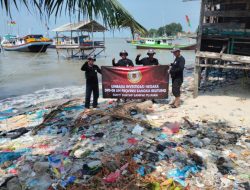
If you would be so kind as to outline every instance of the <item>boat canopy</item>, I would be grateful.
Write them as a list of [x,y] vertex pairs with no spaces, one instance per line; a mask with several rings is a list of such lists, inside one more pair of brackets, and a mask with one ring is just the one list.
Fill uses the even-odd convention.
[[35,38],[42,38],[44,36],[39,34],[37,35],[27,35],[21,38],[24,38],[22,39]]
[[7,40],[14,39],[18,38],[17,37],[16,35],[6,34],[8,35],[4,35],[3,38]]
[[77,23],[69,23],[61,26],[52,30],[52,31],[57,32],[67,32],[78,31],[95,32],[103,32],[107,30],[106,28],[94,20],[90,20],[92,21],[81,21]]

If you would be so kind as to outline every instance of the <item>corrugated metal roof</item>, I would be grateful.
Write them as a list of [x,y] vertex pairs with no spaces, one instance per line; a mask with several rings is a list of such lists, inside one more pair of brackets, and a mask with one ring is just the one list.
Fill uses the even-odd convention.
[[81,21],[77,23],[69,23],[61,26],[52,30],[52,31],[57,32],[62,32],[77,31],[96,32],[102,32],[108,29],[106,29],[106,28],[94,20],[90,21]]

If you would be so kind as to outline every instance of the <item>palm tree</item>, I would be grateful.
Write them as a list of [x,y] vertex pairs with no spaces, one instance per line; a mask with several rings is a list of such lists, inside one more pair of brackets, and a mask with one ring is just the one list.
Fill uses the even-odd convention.
[[41,15],[45,14],[50,16],[54,13],[56,18],[64,11],[70,15],[73,14],[78,14],[78,20],[83,17],[91,20],[94,18],[101,18],[106,26],[112,29],[119,28],[117,29],[124,28],[130,28],[132,34],[137,33],[142,34],[146,34],[147,30],[133,18],[131,14],[130,15],[123,6],[116,0],[18,0],[0,0],[0,9],[4,9],[7,14],[11,16],[11,10],[13,6],[18,10],[22,4],[29,10],[33,8],[37,9]]

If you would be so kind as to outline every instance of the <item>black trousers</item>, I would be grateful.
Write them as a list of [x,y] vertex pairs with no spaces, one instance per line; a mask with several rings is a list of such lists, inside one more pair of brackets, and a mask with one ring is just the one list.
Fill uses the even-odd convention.
[[181,78],[172,78],[172,92],[175,97],[180,97],[180,88],[183,82],[183,79]]
[[97,107],[98,103],[99,93],[99,88],[98,83],[96,84],[87,83],[86,86],[85,104],[85,108],[88,108],[89,110],[90,106],[90,102],[92,91],[93,93],[93,106],[94,108]]

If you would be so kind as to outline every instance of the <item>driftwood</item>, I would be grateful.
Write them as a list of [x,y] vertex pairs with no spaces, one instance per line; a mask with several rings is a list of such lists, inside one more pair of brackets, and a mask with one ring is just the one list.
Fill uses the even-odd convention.
[[193,128],[194,127],[192,123],[185,117],[183,117],[183,120],[187,122],[187,124],[191,127],[189,128]]
[[147,101],[145,102],[140,103],[134,102],[130,102],[112,109],[108,109],[104,111],[100,110],[91,110],[87,112],[82,112],[77,118],[75,122],[75,128],[82,127],[86,127],[90,125],[93,125],[102,123],[106,123],[111,120],[116,119],[120,119],[129,121],[134,123],[138,123],[144,126],[145,127],[151,127],[150,123],[146,121],[136,119],[131,117],[130,115],[130,111],[132,110],[136,110],[139,112],[147,112],[148,108],[152,106],[152,102],[151,101]]

